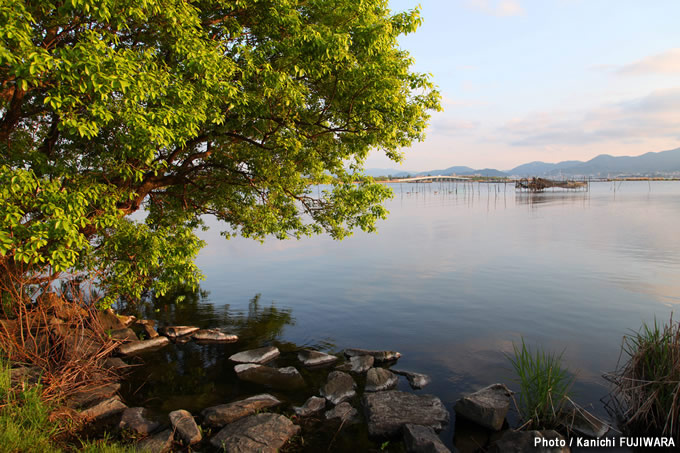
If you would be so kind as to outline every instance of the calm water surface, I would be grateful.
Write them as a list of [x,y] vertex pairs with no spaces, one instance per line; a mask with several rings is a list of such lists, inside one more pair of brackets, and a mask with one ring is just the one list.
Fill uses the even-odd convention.
[[[609,390],[601,375],[616,368],[622,336],[646,321],[667,320],[680,298],[680,183],[670,182],[591,183],[590,192],[529,194],[516,193],[510,185],[414,184],[392,185],[396,197],[386,204],[391,213],[388,220],[380,223],[378,234],[359,233],[339,243],[323,236],[297,241],[268,241],[264,244],[243,239],[223,240],[216,222],[203,237],[208,244],[197,260],[206,277],[201,294],[191,295],[181,304],[160,301],[147,314],[165,324],[175,323],[227,328],[239,332],[243,341],[236,345],[180,345],[144,358],[146,365],[137,369],[135,387],[127,388],[128,398],[162,412],[182,408],[197,411],[264,390],[238,382],[226,357],[246,347],[276,344],[285,352],[277,365],[294,364],[293,351],[301,347],[312,347],[335,353],[346,347],[399,350],[402,354],[398,367],[431,374],[433,382],[421,392],[436,394],[449,409],[462,394],[499,381],[517,389],[506,356],[523,337],[527,344],[562,353],[566,366],[576,375],[575,399],[601,417],[608,418],[601,400]],[[312,388],[303,394],[282,395],[297,404],[316,391]],[[441,437],[451,446],[455,430],[453,421]],[[322,378],[311,372],[304,377],[318,389]],[[338,450],[352,445],[352,437],[334,441]]]

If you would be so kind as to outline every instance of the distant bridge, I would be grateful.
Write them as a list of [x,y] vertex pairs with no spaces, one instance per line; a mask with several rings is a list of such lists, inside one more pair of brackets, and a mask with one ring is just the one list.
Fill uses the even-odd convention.
[[432,182],[466,181],[471,179],[470,177],[456,176],[449,176],[438,175],[434,176],[426,176],[407,178],[399,179],[395,179],[388,181],[391,183],[409,183]]

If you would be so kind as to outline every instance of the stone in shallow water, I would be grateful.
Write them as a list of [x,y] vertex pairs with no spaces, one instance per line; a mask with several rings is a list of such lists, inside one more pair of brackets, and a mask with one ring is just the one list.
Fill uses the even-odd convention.
[[174,434],[172,430],[168,429],[157,434],[147,438],[137,443],[137,450],[141,452],[158,453],[164,453],[170,451],[174,438]]
[[577,432],[587,437],[596,438],[603,437],[609,431],[610,427],[605,423],[581,407],[569,400],[565,405],[566,407],[560,415],[560,421],[568,430]]
[[512,392],[503,384],[493,384],[474,393],[463,397],[457,401],[454,407],[456,414],[463,417],[484,427],[497,431],[501,429],[510,406]]
[[400,358],[401,356],[400,352],[390,351],[368,350],[355,348],[349,348],[344,350],[344,354],[348,357],[360,356],[367,355],[373,356],[376,362],[387,362],[396,360]]
[[266,413],[249,416],[236,421],[226,426],[215,435],[210,441],[213,446],[231,453],[245,453],[249,452],[268,453],[276,453],[291,437],[299,432],[300,427],[284,416],[277,414]]
[[354,424],[360,422],[358,411],[354,408],[347,402],[342,402],[330,410],[325,413],[326,420],[330,420],[339,419],[339,421],[346,425]]
[[306,385],[304,380],[298,371],[293,367],[274,368],[268,366],[248,363],[246,364],[240,364],[235,366],[235,370],[239,379],[264,385],[274,388],[285,390],[301,388]]
[[303,406],[299,407],[293,407],[294,412],[299,416],[308,416],[318,412],[325,408],[326,400],[322,398],[316,396],[312,396],[305,402]]
[[330,402],[335,405],[353,398],[356,394],[356,384],[350,375],[341,371],[334,371],[329,373],[326,384],[320,389],[320,394]]
[[191,413],[182,409],[170,412],[169,416],[172,426],[179,435],[185,444],[191,445],[201,441],[202,435]]
[[398,377],[388,370],[383,368],[372,368],[368,370],[366,381],[365,390],[367,392],[374,392],[388,390],[395,388],[398,383]]
[[202,411],[202,415],[204,419],[203,423],[214,426],[223,426],[239,419],[255,413],[260,410],[281,404],[281,401],[269,394],[260,394],[242,400],[207,408]]
[[309,367],[313,367],[320,366],[329,365],[337,361],[339,357],[318,351],[312,350],[301,350],[298,354],[298,359],[302,362],[304,366]]
[[449,414],[439,398],[432,395],[419,395],[393,390],[387,391],[363,394],[362,403],[367,418],[369,434],[375,437],[392,437],[397,435],[405,424],[417,424],[430,427],[439,432],[449,422]]
[[270,346],[239,352],[229,357],[229,360],[240,363],[252,363],[263,364],[274,359],[280,355],[280,351],[276,347]]
[[100,402],[84,410],[79,414],[86,419],[93,420],[100,420],[124,411],[127,407],[120,399],[118,395]]
[[159,426],[158,422],[151,421],[146,418],[146,409],[142,407],[137,407],[133,408],[128,408],[124,410],[118,427],[122,430],[129,430],[144,436],[149,434],[158,428]]
[[124,344],[118,347],[118,352],[122,355],[130,355],[165,346],[165,345],[169,344],[169,339],[163,336],[163,337],[160,336],[155,338],[147,340],[140,341],[136,341]]
[[432,381],[428,375],[409,371],[392,369],[391,371],[396,374],[406,377],[412,389],[421,389],[430,383]]
[[451,453],[431,427],[411,424],[405,424],[402,429],[404,442],[408,453]]
[[187,335],[199,330],[199,328],[194,326],[168,326],[159,328],[159,333],[169,338],[173,339]]
[[569,453],[571,449],[567,446],[563,447],[542,447],[541,445],[535,446],[535,440],[539,438],[556,441],[563,441],[564,439],[561,435],[552,430],[540,431],[518,431],[508,430],[498,441],[494,442],[488,450],[491,453]]
[[202,329],[193,333],[192,338],[197,341],[209,342],[232,343],[238,341],[238,336],[231,334],[225,333],[217,329]]

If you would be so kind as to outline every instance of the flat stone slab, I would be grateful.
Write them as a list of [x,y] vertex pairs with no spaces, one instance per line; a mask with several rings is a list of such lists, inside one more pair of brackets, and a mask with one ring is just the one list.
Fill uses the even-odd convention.
[[456,402],[454,408],[456,414],[489,429],[497,431],[501,429],[510,406],[512,392],[503,384],[493,384],[474,393],[463,397]]
[[121,329],[110,331],[109,334],[111,338],[116,340],[125,342],[134,341],[138,341],[139,339],[134,331],[130,328]]
[[199,330],[199,328],[194,326],[165,326],[167,327],[162,327],[158,330],[160,334],[172,339],[174,339],[191,334]]
[[393,390],[366,394],[362,397],[362,404],[367,419],[369,434],[374,437],[393,437],[399,434],[404,424],[417,424],[430,427],[438,432],[449,423],[449,414],[440,399],[432,395],[419,395]]
[[308,416],[318,412],[324,409],[326,404],[325,398],[315,396],[311,396],[301,407],[293,407],[295,414],[299,416]]
[[240,363],[250,363],[263,364],[276,358],[281,354],[277,347],[269,346],[251,350],[243,351],[235,354],[229,357],[229,360]]
[[170,412],[169,417],[172,425],[174,429],[180,437],[185,445],[191,445],[201,441],[202,439],[202,434],[191,413],[181,409]]
[[239,379],[264,385],[278,389],[285,390],[302,388],[306,385],[304,380],[299,372],[296,368],[292,367],[275,368],[263,365],[249,363],[245,364],[240,364],[235,366],[235,370]]
[[77,392],[68,398],[66,405],[72,408],[79,408],[89,406],[95,403],[112,397],[120,388],[122,384],[115,382],[114,382],[101,386],[91,387],[85,390]]
[[400,370],[390,369],[393,373],[404,376],[408,381],[411,388],[416,389],[421,389],[430,383],[431,379],[428,375],[404,370]]
[[609,431],[610,426],[590,413],[585,409],[570,401],[565,404],[566,408],[560,415],[560,420],[563,425],[571,431],[575,431],[582,435],[593,438],[599,438],[604,436]]
[[204,419],[202,423],[213,426],[223,426],[263,409],[279,405],[282,402],[270,394],[260,394],[238,401],[211,407],[204,409],[201,414]]
[[330,402],[335,405],[353,398],[356,394],[356,384],[350,375],[341,371],[333,371],[328,375],[326,384],[320,389],[320,394]]
[[492,444],[488,451],[491,453],[569,453],[571,449],[567,446],[563,447],[544,447],[540,445],[534,447],[535,439],[539,438],[556,441],[565,440],[560,434],[552,430],[542,431],[518,431],[508,430],[500,439]]
[[412,453],[452,453],[443,443],[439,437],[431,427],[421,425],[405,424],[402,429],[403,437],[407,452]]
[[215,435],[210,441],[213,446],[227,452],[234,453],[249,453],[253,452],[264,453],[277,453],[282,446],[293,436],[299,432],[300,427],[284,416],[277,414],[266,413],[249,416],[236,421],[226,426]]
[[372,368],[368,370],[366,381],[365,390],[367,392],[374,392],[394,389],[398,383],[398,377],[388,370],[384,368]]
[[326,420],[333,420],[338,419],[342,423],[346,425],[356,424],[360,422],[359,414],[358,411],[347,402],[342,402],[330,410],[325,413]]
[[145,439],[137,443],[137,451],[153,453],[164,453],[169,451],[172,447],[174,436],[173,430],[168,429]]
[[376,362],[385,362],[394,361],[400,358],[401,354],[395,351],[388,351],[370,350],[354,348],[349,348],[344,350],[344,354],[348,357],[368,355],[372,356]]
[[119,425],[120,430],[128,430],[140,435],[145,436],[156,430],[159,426],[159,423],[146,419],[146,409],[142,407],[137,407],[133,408],[128,408],[124,410]]
[[197,331],[192,334],[192,338],[197,341],[208,342],[231,343],[239,341],[237,335],[225,333],[217,329],[202,329]]
[[80,412],[81,416],[89,420],[100,420],[124,411],[127,407],[117,396],[115,396],[98,403]]
[[309,367],[317,367],[329,365],[336,362],[339,359],[336,356],[325,353],[319,351],[311,350],[302,350],[298,352],[297,358],[302,362],[304,366]]
[[165,346],[170,342],[168,338],[164,336],[160,336],[155,338],[141,341],[136,341],[124,344],[118,347],[117,351],[122,355],[128,355],[140,353],[149,350],[159,348]]

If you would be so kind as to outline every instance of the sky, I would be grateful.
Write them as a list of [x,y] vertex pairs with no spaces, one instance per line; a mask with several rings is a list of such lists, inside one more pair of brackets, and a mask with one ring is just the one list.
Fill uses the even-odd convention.
[[430,73],[442,96],[443,112],[433,112],[425,141],[405,150],[402,164],[392,162],[379,151],[372,152],[366,163],[366,168],[390,168],[412,171],[422,171],[458,165],[506,170],[531,161],[557,162],[568,160],[588,160],[600,154],[637,155],[680,147],[680,0],[389,0],[392,11],[405,11],[419,6],[424,23],[416,33],[401,38],[399,45],[415,58],[414,71]]

